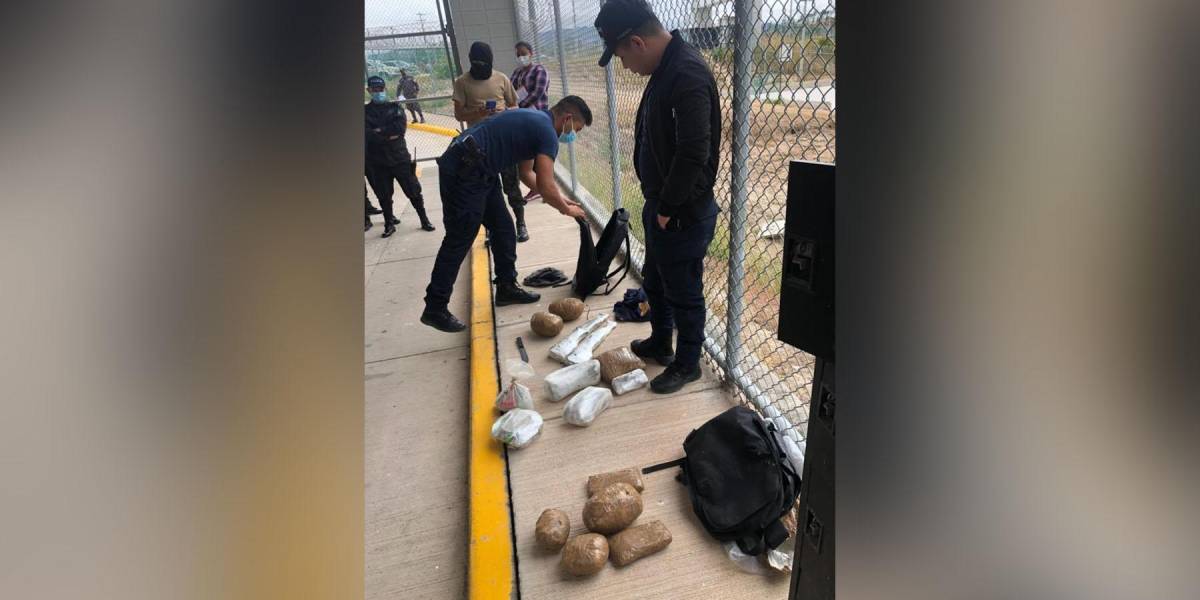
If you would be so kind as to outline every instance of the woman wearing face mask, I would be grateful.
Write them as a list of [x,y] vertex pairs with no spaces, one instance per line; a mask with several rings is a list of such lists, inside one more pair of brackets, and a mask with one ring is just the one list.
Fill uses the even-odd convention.
[[517,105],[521,108],[534,108],[544,110],[548,107],[548,92],[549,84],[548,73],[545,67],[535,61],[531,45],[526,42],[522,41],[515,44],[515,49],[518,66],[513,72],[510,78],[513,87],[516,91],[518,101]]

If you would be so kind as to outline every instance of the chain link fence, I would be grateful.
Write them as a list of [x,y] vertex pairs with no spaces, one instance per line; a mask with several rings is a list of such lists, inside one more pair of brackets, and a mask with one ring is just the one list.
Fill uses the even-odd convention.
[[[795,159],[835,163],[836,120],[835,11],[833,0],[648,0],[663,24],[703,52],[716,78],[722,106],[721,158],[715,193],[722,210],[705,263],[705,286],[708,309],[706,356],[740,396],[800,442],[805,436],[815,359],[777,340],[788,164]],[[551,75],[551,102],[569,93],[583,97],[593,109],[594,123],[567,151],[559,173],[597,221],[603,223],[617,206],[629,210],[635,239],[634,262],[640,269],[644,234],[640,216],[644,202],[632,163],[634,120],[646,79],[623,69],[615,56],[608,69],[596,66],[603,46],[593,26],[601,0],[514,0],[519,36],[534,46],[535,54]]]

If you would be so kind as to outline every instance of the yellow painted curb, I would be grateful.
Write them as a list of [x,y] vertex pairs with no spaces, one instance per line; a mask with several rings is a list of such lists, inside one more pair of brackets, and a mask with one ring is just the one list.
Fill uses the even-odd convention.
[[467,596],[469,600],[511,600],[515,571],[511,532],[505,453],[503,446],[491,438],[490,431],[495,415],[493,403],[499,392],[492,299],[488,253],[483,244],[484,235],[482,231],[472,247],[471,258],[472,279],[470,397],[469,504],[469,534]]
[[459,133],[457,130],[449,128],[423,123],[409,123],[407,128],[419,131],[443,135],[450,137],[456,137]]

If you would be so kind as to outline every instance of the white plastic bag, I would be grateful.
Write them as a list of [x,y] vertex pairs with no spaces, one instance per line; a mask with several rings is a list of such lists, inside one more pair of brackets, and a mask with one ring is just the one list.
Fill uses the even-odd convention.
[[541,415],[536,411],[518,408],[505,413],[496,420],[491,430],[491,436],[496,440],[512,448],[517,449],[525,447],[540,433],[543,423]]
[[617,377],[612,380],[612,387],[614,392],[618,395],[622,395],[640,388],[644,386],[648,383],[648,378],[643,369],[636,369],[632,371]]
[[579,326],[566,337],[550,348],[549,355],[552,359],[564,364],[573,364],[568,361],[568,357],[576,348],[580,342],[594,329],[607,319],[608,314],[600,314]]
[[782,543],[778,548],[769,550],[766,554],[766,561],[769,567],[774,570],[783,573],[790,573],[792,568],[796,536],[792,536]]
[[567,357],[567,361],[572,364],[577,364],[593,359],[593,352],[600,344],[618,325],[614,322],[609,322],[599,326],[593,330],[583,339],[579,343],[576,347]]
[[594,385],[600,382],[600,365],[598,360],[591,360],[586,362],[562,368],[549,374],[545,378],[545,384],[552,401],[561,401],[572,393],[589,386]]
[[495,408],[503,413],[517,408],[532,410],[534,407],[531,392],[526,386],[514,379],[510,383],[497,397],[495,403]]
[[568,424],[584,427],[590,425],[597,416],[612,404],[612,393],[609,389],[601,387],[587,387],[578,393],[567,402],[563,411],[563,418]]
[[742,570],[748,573],[757,574],[764,574],[766,571],[759,561],[757,557],[745,554],[741,551],[736,542],[728,542],[723,545],[728,557]]
[[783,449],[789,460],[798,474],[802,474],[804,465],[804,442],[799,443],[795,442],[792,438],[784,436],[782,440]]
[[517,358],[510,358],[505,361],[504,366],[504,373],[513,380],[520,380],[534,377],[536,374],[531,365]]

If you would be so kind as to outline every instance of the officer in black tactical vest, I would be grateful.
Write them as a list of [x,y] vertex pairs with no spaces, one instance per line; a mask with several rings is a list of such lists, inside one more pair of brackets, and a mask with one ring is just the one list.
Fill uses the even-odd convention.
[[415,165],[407,149],[404,137],[407,126],[406,114],[400,103],[387,101],[384,79],[373,75],[367,82],[367,87],[372,99],[365,106],[366,164],[367,177],[384,213],[385,227],[382,237],[388,237],[395,232],[395,225],[399,223],[393,212],[393,179],[398,182],[414,208],[420,220],[421,228],[427,231],[436,230],[425,213],[421,186],[415,174]]

